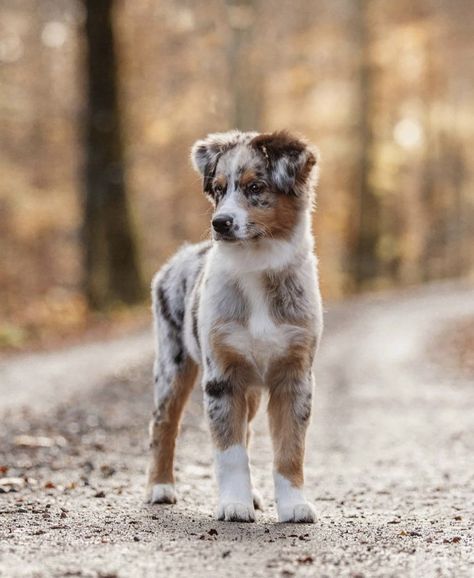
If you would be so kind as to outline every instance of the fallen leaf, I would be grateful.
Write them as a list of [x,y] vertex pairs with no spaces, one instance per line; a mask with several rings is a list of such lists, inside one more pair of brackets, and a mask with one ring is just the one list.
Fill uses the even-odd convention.
[[450,541],[452,543],[459,543],[461,541],[461,537],[457,536],[453,537]]

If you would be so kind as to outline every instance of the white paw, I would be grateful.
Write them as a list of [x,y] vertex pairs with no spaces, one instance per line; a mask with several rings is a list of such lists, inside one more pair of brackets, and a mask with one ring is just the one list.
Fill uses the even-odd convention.
[[173,484],[155,484],[152,488],[149,494],[149,502],[153,504],[176,504],[176,492]]
[[220,504],[218,512],[218,520],[233,522],[255,522],[255,511],[253,505],[250,506],[242,503],[234,502],[236,503],[226,503]]
[[263,511],[263,499],[259,491],[255,489],[252,489],[252,495],[254,508],[257,510]]
[[279,506],[278,509],[279,522],[300,523],[314,523],[316,520],[316,514],[312,505],[308,502],[304,502],[299,504],[295,504],[287,507]]

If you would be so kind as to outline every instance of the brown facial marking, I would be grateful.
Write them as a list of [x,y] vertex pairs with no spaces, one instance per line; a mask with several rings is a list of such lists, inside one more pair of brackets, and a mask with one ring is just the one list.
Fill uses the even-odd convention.
[[169,396],[163,400],[156,412],[154,418],[150,424],[150,436],[151,458],[148,477],[148,487],[150,491],[155,484],[162,483],[174,483],[173,465],[174,461],[175,443],[179,428],[180,420],[184,406],[194,384],[198,369],[195,363],[188,359],[183,369],[172,384]]
[[254,181],[258,179],[256,171],[253,169],[248,168],[243,170],[242,174],[241,174],[239,183],[241,187],[244,191],[248,185]]
[[277,239],[288,238],[292,233],[297,222],[300,209],[300,203],[297,198],[287,196],[277,193],[272,194],[276,196],[272,201],[272,206],[264,208],[258,207],[249,207],[248,213],[250,222],[262,227],[266,233],[266,236]]
[[227,180],[225,175],[219,174],[213,179],[211,188],[211,192],[212,196],[216,203],[218,203],[226,193],[227,185]]

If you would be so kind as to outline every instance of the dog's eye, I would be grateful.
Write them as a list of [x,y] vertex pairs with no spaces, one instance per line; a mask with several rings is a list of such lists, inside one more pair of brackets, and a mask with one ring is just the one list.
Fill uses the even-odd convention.
[[249,184],[247,188],[247,191],[251,194],[255,194],[259,193],[262,189],[262,185],[261,184],[257,182],[252,182],[254,183]]
[[224,186],[218,183],[215,183],[213,186],[213,192],[218,196],[222,195],[224,191]]

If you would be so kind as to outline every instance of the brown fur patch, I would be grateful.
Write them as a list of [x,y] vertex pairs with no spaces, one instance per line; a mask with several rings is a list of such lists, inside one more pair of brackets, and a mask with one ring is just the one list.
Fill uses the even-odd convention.
[[264,146],[267,154],[264,156],[277,159],[283,155],[291,153],[298,154],[302,153],[306,147],[305,143],[285,130],[284,130],[260,134],[253,138],[250,144],[260,149]]
[[260,404],[262,393],[260,389],[249,389],[246,394],[247,406],[247,429],[246,444],[248,448],[251,435],[251,429],[250,425],[258,410]]
[[231,379],[236,386],[247,384],[253,380],[255,376],[253,367],[245,357],[244,355],[231,346],[226,343],[226,338],[232,331],[232,325],[224,322],[222,320],[218,320],[211,331],[210,336],[210,341],[214,359],[219,369],[225,377]]
[[157,483],[174,483],[174,474],[173,469],[176,438],[178,434],[181,416],[186,402],[193,387],[198,371],[197,365],[188,358],[185,366],[172,385],[169,396],[163,401],[150,424],[150,438],[151,458],[148,477],[148,485],[149,491]]
[[273,362],[270,367],[266,379],[267,385],[271,391],[281,388],[288,388],[304,379],[310,372],[312,365],[316,347],[316,337],[308,331],[304,331],[298,338],[293,340],[293,343],[285,356],[278,359]]
[[241,175],[239,183],[241,188],[244,189],[252,182],[256,180],[257,180],[257,174],[255,170],[253,169],[245,169]]
[[248,217],[249,221],[264,229],[267,236],[276,239],[288,238],[292,233],[297,222],[301,207],[300,200],[295,197],[286,196],[280,193],[272,193],[278,198],[273,206],[263,208],[250,206],[248,210]]
[[226,175],[220,174],[218,176],[217,174],[213,181],[213,186],[218,186],[218,185],[224,188],[224,190],[227,184],[227,180],[225,176]]
[[274,449],[275,469],[295,486],[299,487],[303,485],[303,469],[305,436],[311,408],[311,380],[310,375],[316,342],[316,338],[308,332],[306,337],[294,343],[287,355],[275,361],[270,368],[267,378],[267,383],[270,393],[270,398],[268,408],[270,428]]
[[252,139],[250,145],[260,152],[266,163],[267,167],[271,173],[277,165],[278,161],[284,157],[287,162],[287,179],[277,179],[285,193],[299,195],[305,188],[306,183],[314,166],[317,162],[317,151],[303,139],[298,138],[285,131],[278,132],[261,134]]
[[274,464],[275,470],[290,481],[295,487],[301,487],[304,482],[303,465],[304,461],[305,435],[307,427],[307,422],[302,422],[295,417],[293,396],[288,392],[279,390],[271,392],[268,408],[270,430],[272,438],[274,453]]

